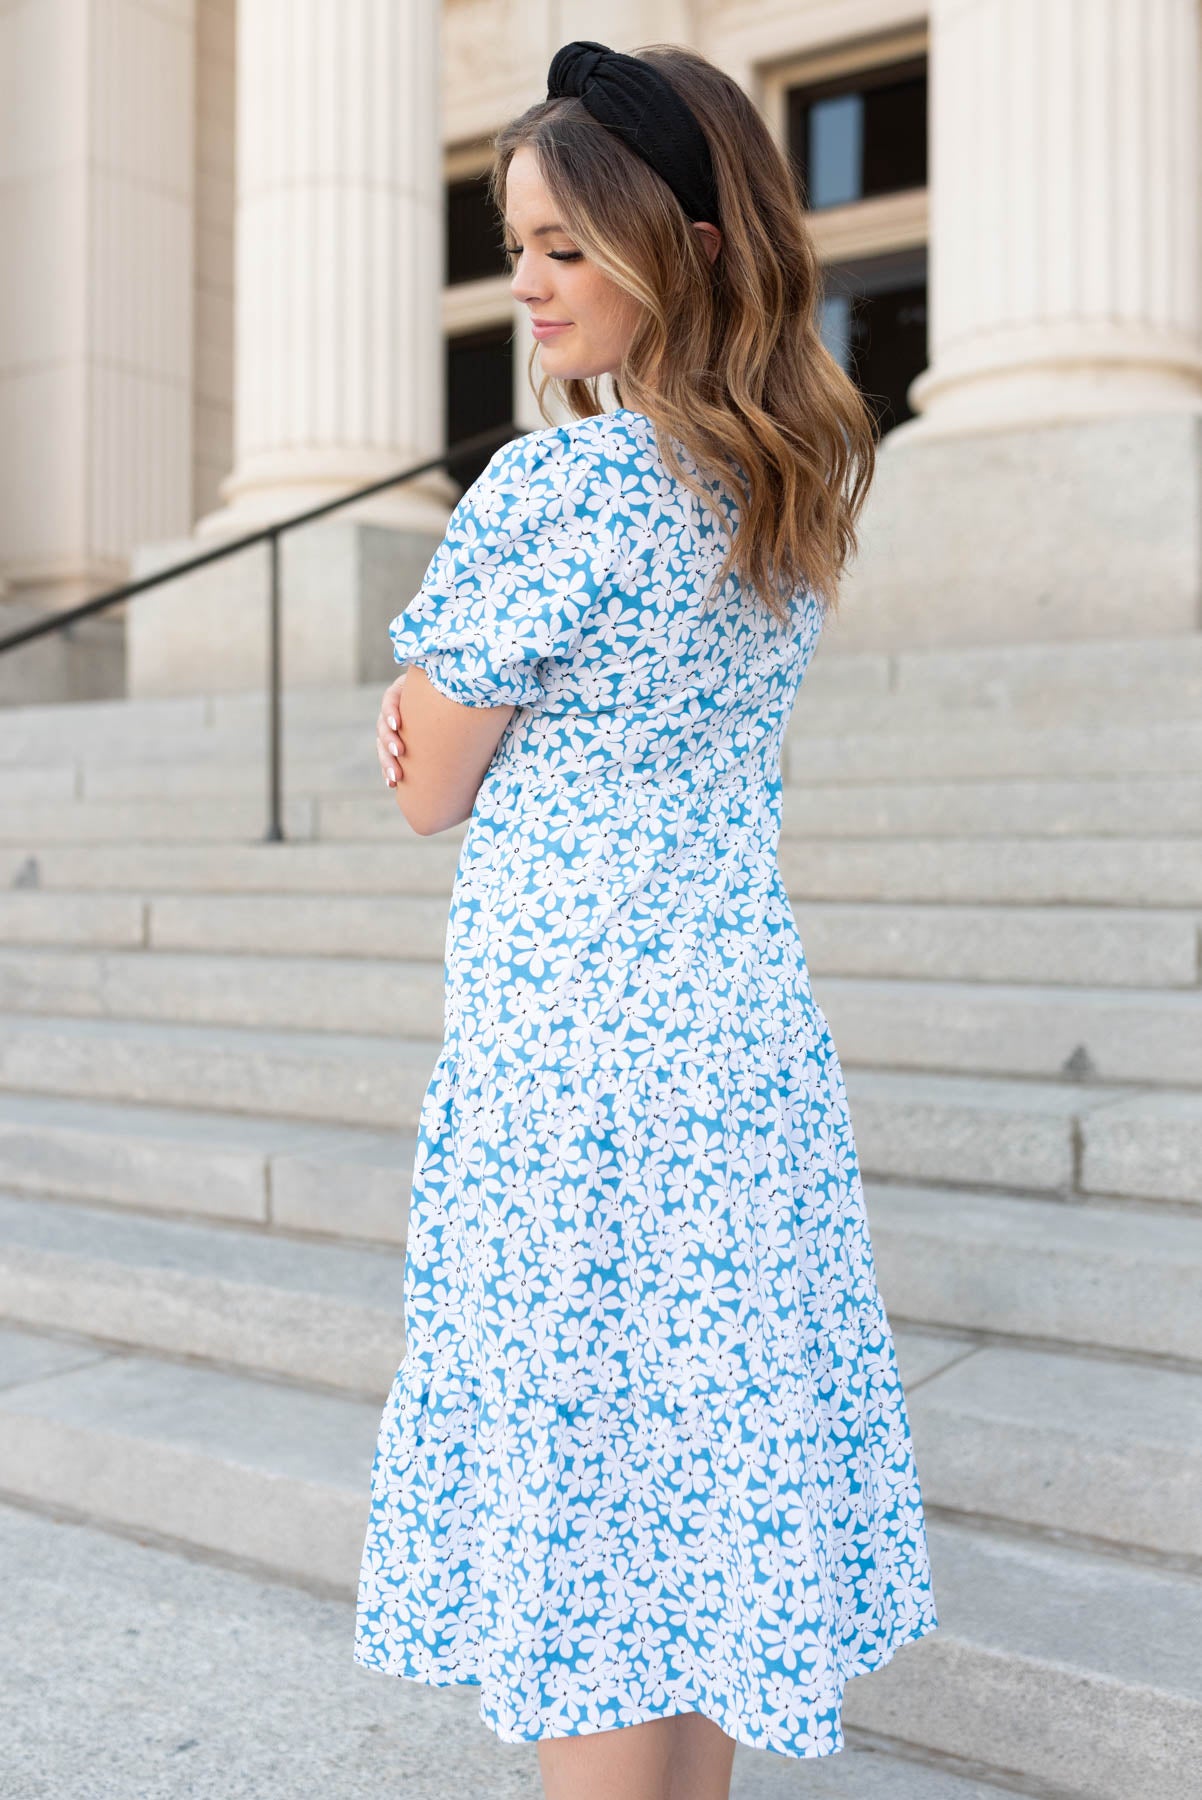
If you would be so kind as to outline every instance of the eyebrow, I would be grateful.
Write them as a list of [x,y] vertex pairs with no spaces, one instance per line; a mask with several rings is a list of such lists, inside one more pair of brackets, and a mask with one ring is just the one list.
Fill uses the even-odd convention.
[[[556,221],[536,228],[531,235],[535,237],[539,237],[559,232],[567,233],[567,229]],[[503,222],[510,231],[516,230],[507,219]]]

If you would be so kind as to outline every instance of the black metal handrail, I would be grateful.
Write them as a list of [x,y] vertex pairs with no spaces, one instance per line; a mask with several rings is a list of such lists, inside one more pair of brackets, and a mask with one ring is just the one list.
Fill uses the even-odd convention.
[[440,455],[299,513],[222,543],[191,558],[95,596],[75,606],[47,616],[0,637],[0,655],[41,637],[65,630],[79,620],[255,544],[268,541],[270,558],[268,691],[268,826],[262,837],[265,842],[284,842],[282,816],[280,675],[281,613],[279,542],[284,533],[397,484],[448,465],[452,461],[484,451],[495,442],[498,447],[525,429],[512,420],[454,444]]

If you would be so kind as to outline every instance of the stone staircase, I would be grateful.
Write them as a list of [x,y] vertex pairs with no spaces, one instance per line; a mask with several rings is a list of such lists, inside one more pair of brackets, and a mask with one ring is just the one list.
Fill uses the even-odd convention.
[[[781,865],[847,1078],[883,1294],[897,1335],[928,1515],[941,1630],[847,1691],[845,1722],[862,1756],[746,1780],[736,1791],[977,1800],[1001,1791],[1066,1800],[1188,1800],[1202,1748],[1202,638],[871,656],[818,652],[789,728]],[[379,1406],[402,1353],[401,1273],[414,1128],[440,1037],[445,916],[462,829],[424,840],[408,832],[374,762],[375,687],[286,697],[286,845],[262,844],[262,701],[239,695],[0,712],[0,1372],[0,1487],[9,1498],[346,1597],[358,1569]]]

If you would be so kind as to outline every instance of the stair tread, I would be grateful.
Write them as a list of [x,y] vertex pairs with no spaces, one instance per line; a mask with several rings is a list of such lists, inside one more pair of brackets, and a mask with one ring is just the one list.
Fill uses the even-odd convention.
[[[1157,1568],[1055,1543],[937,1520],[930,1522],[933,1572],[942,1592],[941,1628],[1005,1655],[1100,1673],[1126,1686],[1152,1686],[1202,1704],[1202,1665],[1194,1652],[1202,1636],[1202,1585]],[[379,1421],[379,1405],[214,1369],[119,1353],[85,1365],[33,1376],[0,1389],[0,1414],[51,1418],[70,1428],[152,1439],[265,1471],[356,1493],[365,1482]],[[23,1334],[4,1332],[0,1349]]]
[[[0,1532],[10,1624],[5,1636],[5,1678],[11,1713],[6,1725],[5,1763],[11,1795],[94,1799],[100,1792],[143,1800],[227,1800],[231,1794],[286,1800],[374,1800],[388,1787],[411,1800],[538,1800],[541,1788],[532,1748],[502,1746],[478,1719],[479,1690],[408,1684],[402,1698],[395,1682],[365,1672],[352,1662],[353,1610],[349,1600],[325,1598],[80,1523],[38,1517],[15,1507],[0,1507]],[[786,1788],[758,1789],[766,1798]]]
[[[160,1275],[202,1286],[213,1282],[251,1290],[268,1288],[401,1315],[401,1252],[300,1239],[286,1234],[118,1213],[81,1204],[21,1198],[0,1191],[0,1263],[12,1252],[45,1253],[64,1262]],[[1085,1355],[1075,1350],[981,1343],[961,1333],[929,1334],[901,1325],[896,1333],[908,1393],[921,1397],[917,1408],[970,1409],[1014,1426],[1055,1427],[1104,1442],[1143,1443],[1197,1450],[1202,1444],[1202,1375],[1128,1360]],[[1183,1250],[1177,1233],[1150,1250],[1175,1259]],[[1186,1251],[1202,1264],[1202,1239],[1196,1231]],[[1096,1218],[1086,1222],[1086,1234],[1097,1243]],[[1126,1251],[1135,1240],[1123,1233],[1117,1242]],[[995,1226],[998,1204],[986,1210]]]
[[311,1124],[286,1116],[88,1099],[61,1095],[0,1093],[0,1128],[23,1126],[39,1130],[69,1129],[84,1132],[177,1141],[192,1153],[201,1148],[262,1154],[336,1151],[340,1160],[377,1160],[383,1165],[392,1163],[398,1147],[412,1149],[413,1132],[393,1132],[334,1122]]
[[[502,1745],[478,1718],[479,1689],[407,1683],[401,1706],[394,1682],[356,1668],[351,1658],[352,1602],[318,1596],[76,1523],[64,1523],[0,1505],[0,1535],[15,1623],[6,1644],[6,1682],[18,1705],[7,1749],[10,1774],[24,1792],[83,1796],[95,1778],[98,1718],[120,1713],[136,1690],[143,1728],[105,1741],[105,1773],[112,1791],[160,1800],[179,1793],[183,1759],[192,1800],[225,1800],[236,1768],[240,1793],[269,1793],[277,1800],[311,1800],[316,1779],[324,1800],[377,1800],[381,1768],[397,1771],[405,1800],[539,1800],[542,1790],[533,1746]],[[1021,1792],[853,1743],[843,1753],[807,1767],[807,1790],[831,1800],[1022,1800]],[[785,1800],[796,1793],[796,1771],[772,1753],[739,1746],[735,1756],[731,1800]],[[47,1717],[45,1696],[69,1691],[78,1703]]]
[[[53,1419],[65,1428],[152,1441],[266,1473],[346,1491],[359,1488],[366,1480],[380,1419],[380,1404],[238,1372],[123,1351],[101,1356],[81,1366],[52,1369],[0,1387],[0,1413]],[[0,1330],[0,1382],[5,1381],[3,1356],[27,1357],[18,1332]]]
[[1073,1250],[1090,1261],[1114,1253],[1172,1268],[1185,1262],[1202,1270],[1202,1219],[1173,1210],[1115,1207],[1085,1201],[1070,1203],[1017,1193],[977,1193],[907,1184],[866,1183],[869,1220],[904,1222],[912,1231],[927,1230],[966,1241],[1004,1239],[1009,1245],[1030,1248],[1031,1253]]
[[224,1287],[255,1289],[269,1287],[296,1294],[333,1298],[352,1306],[387,1310],[401,1317],[401,1259],[396,1249],[307,1241],[282,1233],[113,1211],[75,1203],[20,1197],[0,1190],[0,1261],[11,1251],[48,1255],[68,1263],[101,1264],[191,1282],[218,1282]]
[[[1006,1115],[1015,1111],[1069,1121],[1108,1109],[1168,1108],[1187,1118],[1196,1117],[1202,1097],[1191,1087],[1151,1089],[1132,1083],[1027,1078],[997,1074],[918,1070],[862,1064],[847,1072],[854,1116],[855,1092],[893,1101],[984,1108]],[[120,1039],[166,1054],[172,1049],[256,1051],[293,1060],[311,1057],[329,1064],[345,1061],[350,1068],[382,1063],[381,1038],[372,1034],[308,1030],[271,1030],[251,1027],[53,1014],[0,1013],[0,1040],[77,1038],[80,1042],[102,1044]],[[432,1073],[439,1045],[429,1037],[388,1036],[385,1063],[415,1075]],[[229,1108],[187,1108],[156,1102],[132,1104],[131,1118],[245,1117]],[[93,1100],[90,1117],[97,1126],[122,1102]],[[336,1133],[341,1123],[321,1123],[312,1129]],[[48,1105],[61,1099],[57,1096],[39,1096],[39,1103]],[[62,1106],[85,1104],[62,1096]],[[0,1092],[0,1122],[6,1116]]]
[[[285,1059],[315,1056],[325,1060],[343,1059],[350,1064],[381,1064],[381,1037],[357,1033],[315,1030],[285,1029],[274,1030],[240,1025],[153,1021],[122,1018],[97,1018],[45,1013],[33,1014],[0,1013],[0,1041],[5,1036],[53,1037],[67,1034],[94,1041],[118,1036],[168,1052],[173,1045],[211,1050],[262,1051]],[[387,1063],[414,1071],[432,1072],[437,1052],[430,1038],[388,1037]]]
[[[1054,906],[1074,899],[1102,904],[1202,904],[1202,840],[1162,835],[1140,838],[1137,858],[1126,842],[1086,833],[1060,839],[1016,834],[985,839],[955,835],[890,838],[849,834],[836,838],[798,835],[782,840],[778,862],[790,891],[837,899],[889,897],[1001,901],[1013,904],[1043,899]],[[293,840],[277,844],[106,843],[0,846],[0,884],[41,891],[122,892],[157,887],[188,895],[296,893],[393,896],[398,892],[448,895],[465,828],[461,826],[429,838],[403,835],[371,844]]]

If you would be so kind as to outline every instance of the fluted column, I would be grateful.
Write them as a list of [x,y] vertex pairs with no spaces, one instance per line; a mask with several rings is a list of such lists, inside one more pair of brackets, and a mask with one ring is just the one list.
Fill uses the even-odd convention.
[[[444,376],[440,309],[444,262],[439,81],[439,7],[431,0],[238,0],[238,47],[235,404],[235,467],[220,488],[228,508],[201,522],[200,535],[221,535],[291,513],[438,453],[444,440]],[[458,489],[437,471],[337,515],[421,531],[441,531]]]
[[910,439],[1017,425],[1111,417],[1133,413],[1202,411],[1199,284],[1199,0],[931,0],[930,366],[911,387],[911,403],[921,415],[889,435],[891,451]]

